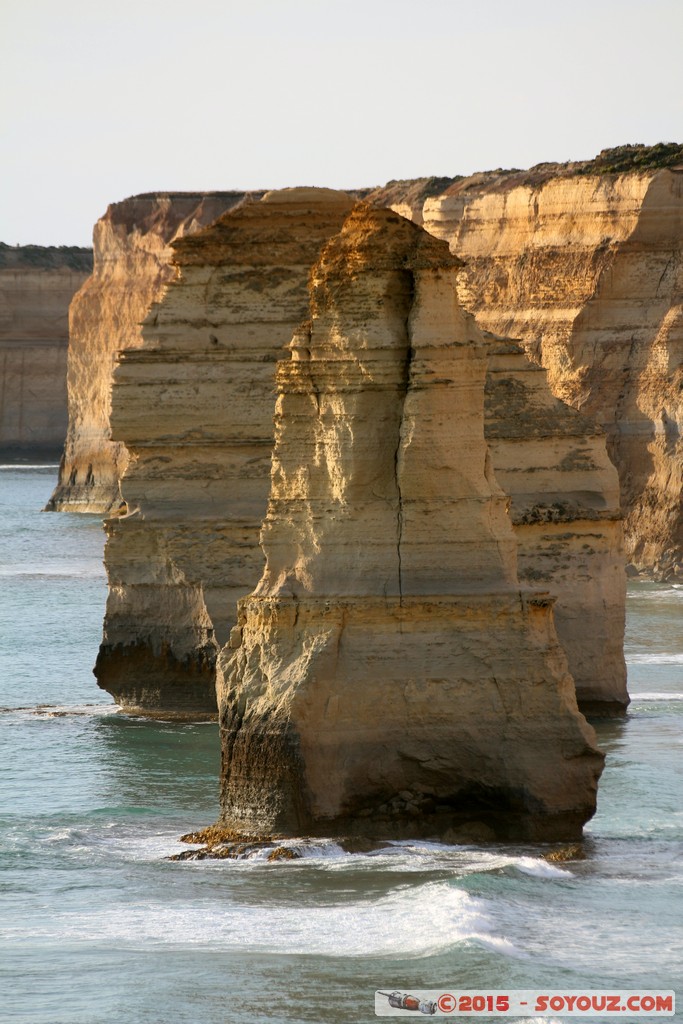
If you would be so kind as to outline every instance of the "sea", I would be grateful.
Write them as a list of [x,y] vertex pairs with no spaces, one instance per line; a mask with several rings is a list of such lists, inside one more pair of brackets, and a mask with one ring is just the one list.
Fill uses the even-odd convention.
[[168,857],[185,849],[179,835],[217,820],[219,748],[216,724],[169,724],[125,716],[97,686],[92,671],[100,639],[106,591],[101,523],[97,517],[41,512],[55,484],[56,467],[0,467],[0,1019],[19,1024],[214,1024],[288,1022],[343,1024],[376,1020],[374,990],[676,990],[683,1003],[683,587],[640,582],[629,585],[626,647],[632,703],[626,719],[594,723],[607,758],[596,815],[586,828],[585,859],[557,863],[545,859],[546,848],[530,845],[450,846],[432,842],[402,842],[365,854],[344,852],[334,841],[298,845],[302,858],[268,863],[262,855],[239,861],[170,861]]

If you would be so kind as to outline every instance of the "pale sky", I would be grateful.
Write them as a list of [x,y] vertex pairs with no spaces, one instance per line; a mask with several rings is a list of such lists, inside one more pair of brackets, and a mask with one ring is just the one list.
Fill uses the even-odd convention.
[[109,203],[144,191],[241,189],[303,185],[341,187],[375,186],[393,178],[461,174],[498,167],[527,167],[537,162],[590,158],[603,148],[633,142],[683,141],[683,0],[324,0],[0,0],[1,149],[0,240],[13,244],[90,244],[92,225]]

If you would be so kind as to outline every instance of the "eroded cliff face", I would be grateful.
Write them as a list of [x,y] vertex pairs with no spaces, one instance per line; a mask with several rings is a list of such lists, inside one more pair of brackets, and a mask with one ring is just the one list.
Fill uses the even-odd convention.
[[338,231],[353,202],[346,194],[323,189],[290,189],[272,193],[226,213],[205,230],[174,243],[174,266],[178,275],[144,321],[141,347],[123,352],[114,379],[111,420],[113,441],[126,449],[130,460],[121,487],[128,515],[108,520],[105,557],[110,585],[102,643],[96,667],[97,680],[124,708],[162,714],[216,713],[215,670],[217,644],[224,643],[235,620],[237,599],[251,592],[263,568],[258,536],[267,501],[273,433],[273,385],[276,360],[308,308],[307,278],[323,244]]
[[124,444],[112,439],[110,424],[112,376],[118,352],[142,345],[141,324],[176,272],[171,265],[172,241],[198,231],[244,199],[245,192],[165,193],[139,195],[111,205],[94,227],[94,271],[73,300],[69,312],[68,388],[69,422],[59,481],[47,509],[105,513],[122,505],[118,484],[129,460]]
[[506,510],[507,498],[495,481],[484,436],[486,345],[473,320],[457,306],[454,261],[445,246],[393,212],[359,208],[325,249],[312,275],[310,323],[295,333],[290,358],[279,367],[271,493],[261,539],[267,563],[257,588],[240,606],[240,620],[220,661],[219,700],[223,753],[221,825],[242,835],[367,835],[374,838],[467,834],[474,826],[504,838],[573,839],[592,812],[602,760],[590,729],[577,709],[573,683],[554,630],[549,595],[518,587],[515,538]]
[[[112,418],[114,443],[132,457],[121,486],[128,514],[110,519],[105,557],[110,585],[102,646],[96,668],[98,680],[124,708],[165,715],[215,712],[215,658],[235,621],[237,601],[255,587],[263,566],[257,537],[266,506],[273,438],[273,371],[284,342],[307,309],[306,277],[322,246],[339,228],[353,201],[343,193],[302,189],[269,194],[264,201],[245,204],[202,231],[174,244],[176,277],[143,323],[141,348],[123,352],[114,378]],[[623,655],[624,583],[616,479],[595,426],[551,395],[542,372],[514,344],[488,339],[489,362],[486,429],[495,465],[512,505],[523,581],[545,586],[560,597],[555,615],[582,703],[600,702],[601,712],[627,704]]]
[[485,434],[498,484],[511,497],[509,510],[518,544],[518,573],[521,584],[546,588],[557,597],[554,610],[556,631],[566,653],[581,710],[602,715],[622,712],[629,703],[623,647],[625,620],[625,584],[623,539],[618,475],[607,454],[605,436],[595,423],[552,395],[543,370],[527,358],[519,344],[487,334],[488,369],[486,383]]
[[628,555],[638,567],[666,575],[683,561],[680,428],[683,343],[683,211],[683,169],[669,169],[621,174],[573,174],[571,168],[545,168],[536,175],[496,174],[454,183],[442,196],[425,200],[424,226],[466,261],[459,279],[459,298],[487,330],[519,339],[528,353],[547,368],[552,392],[603,426],[619,476]]
[[88,276],[92,265],[92,251],[74,247],[8,246],[0,243],[0,458],[59,458],[67,429],[66,376],[69,302]]

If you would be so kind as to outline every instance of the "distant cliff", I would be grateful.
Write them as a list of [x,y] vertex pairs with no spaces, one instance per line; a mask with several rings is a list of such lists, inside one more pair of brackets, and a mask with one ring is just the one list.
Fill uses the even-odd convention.
[[12,247],[0,242],[0,457],[4,459],[59,459],[67,429],[66,377],[69,303],[92,269],[92,251],[86,248],[26,246]]
[[135,196],[110,206],[94,227],[94,270],[74,299],[70,309],[68,372],[69,424],[59,481],[47,509],[104,513],[120,505],[119,481],[129,458],[123,445],[111,441],[110,420],[112,375],[118,352],[141,346],[140,327],[153,302],[158,299],[175,272],[170,263],[172,240],[194,233],[243,200],[246,193],[228,191],[203,193],[154,193]]

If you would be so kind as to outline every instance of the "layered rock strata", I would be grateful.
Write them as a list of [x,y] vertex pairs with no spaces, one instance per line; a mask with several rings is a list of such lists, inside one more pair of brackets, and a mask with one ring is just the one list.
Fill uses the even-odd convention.
[[144,321],[141,347],[123,352],[114,379],[111,420],[113,441],[125,449],[130,460],[121,486],[128,514],[108,520],[105,558],[110,582],[103,637],[96,667],[97,682],[125,708],[163,714],[215,713],[215,662],[218,643],[224,643],[235,620],[237,599],[251,592],[263,567],[257,538],[267,503],[273,430],[273,390],[275,361],[308,308],[307,278],[323,244],[338,231],[353,202],[346,194],[328,190],[292,189],[272,193],[226,213],[206,230],[173,243],[175,279]]
[[141,323],[176,273],[171,263],[173,240],[195,233],[245,198],[244,192],[233,191],[209,193],[158,193],[139,195],[111,205],[94,227],[94,271],[73,300],[69,314],[68,392],[69,422],[59,479],[47,510],[105,513],[122,505],[118,484],[129,459],[124,445],[112,439],[110,422],[112,376],[118,352],[142,346]]
[[68,335],[68,311],[70,300],[86,279],[92,267],[92,250],[75,247],[8,246],[0,243],[0,459],[59,459],[67,429],[66,372]]
[[488,367],[486,380],[485,433],[497,482],[510,497],[509,510],[518,544],[518,577],[524,585],[547,588],[556,598],[554,617],[558,636],[566,653],[581,710],[602,715],[621,712],[629,703],[623,647],[625,619],[625,583],[623,542],[618,475],[607,454],[604,434],[592,421],[552,395],[543,370],[527,358],[519,344],[487,334]]
[[485,344],[473,320],[456,303],[454,280],[457,263],[444,246],[392,212],[361,207],[349,217],[340,235],[327,245],[311,277],[311,321],[293,336],[290,359],[279,367],[271,493],[261,538],[267,564],[256,590],[240,604],[240,617],[220,664],[219,702],[223,753],[221,825],[241,835],[362,834],[375,838],[457,834],[476,825],[504,838],[561,839],[576,837],[593,810],[602,757],[595,749],[593,732],[579,713],[564,654],[556,638],[548,594],[519,588],[516,571],[516,541],[506,510],[507,498],[494,479],[484,435]]
[[[596,160],[565,164],[542,164],[527,171],[493,171],[455,178],[432,178],[390,182],[385,187],[358,191],[376,205],[389,206],[447,241],[468,264],[460,279],[460,300],[494,333],[520,338],[527,352],[547,368],[554,393],[604,426],[619,473],[629,555],[639,568],[665,575],[683,571],[679,392],[681,381],[681,203],[683,147],[673,145],[629,146],[603,152]],[[111,443],[109,420],[111,376],[115,351],[140,344],[139,325],[173,273],[169,265],[169,240],[201,226],[241,197],[242,193],[135,197],[111,208],[96,229],[96,272],[74,305],[70,385],[70,424],[64,464],[51,507],[102,512],[119,504],[118,479],[127,461],[124,447]]]
[[[103,642],[96,669],[99,682],[126,708],[161,714],[208,713],[215,709],[214,686],[216,639],[222,644],[235,620],[237,600],[254,588],[262,568],[258,532],[266,501],[272,434],[272,371],[284,339],[307,310],[306,269],[350,208],[349,197],[323,190],[288,190],[228,214],[220,223],[174,245],[176,279],[144,323],[142,348],[122,353],[113,394],[114,443],[134,457],[122,484],[130,515],[109,521],[106,558],[110,587]],[[615,477],[594,426],[550,395],[541,372],[511,343],[490,339],[486,430],[497,470],[510,497],[520,549],[520,578],[560,596],[555,615],[583,707],[604,711],[627,704],[623,655],[624,590]]]
[[526,351],[547,369],[552,392],[604,427],[611,456],[619,471],[628,555],[639,568],[666,574],[683,561],[683,514],[681,502],[681,445],[683,365],[683,168],[637,170],[625,174],[592,173],[592,167],[540,167],[535,175],[521,172],[483,176],[454,183],[439,197],[426,199],[423,210],[424,226],[466,261],[459,282],[459,298],[487,330],[521,339]]

